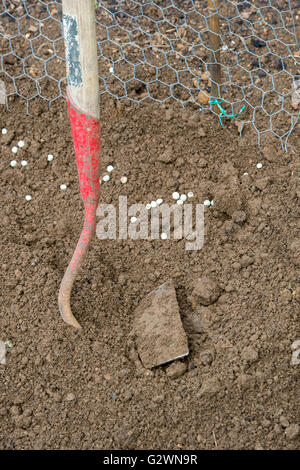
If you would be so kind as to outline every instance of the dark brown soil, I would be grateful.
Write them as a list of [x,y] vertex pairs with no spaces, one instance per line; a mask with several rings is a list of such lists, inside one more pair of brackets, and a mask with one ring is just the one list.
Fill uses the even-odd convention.
[[[300,337],[298,292],[300,273],[297,245],[300,238],[299,210],[300,166],[298,149],[299,127],[292,135],[287,153],[282,152],[278,141],[266,140],[261,151],[249,131],[241,140],[230,120],[222,130],[215,118],[203,116],[193,108],[182,110],[174,106],[156,106],[152,101],[139,108],[128,103],[116,106],[107,96],[102,102],[102,169],[112,162],[115,168],[110,181],[102,186],[101,201],[117,204],[119,195],[128,195],[129,202],[148,202],[159,197],[170,203],[173,190],[194,192],[194,203],[214,198],[215,206],[205,210],[205,245],[201,251],[185,251],[185,241],[93,241],[86,263],[73,289],[72,308],[83,329],[79,333],[63,323],[58,313],[57,300],[58,287],[81,230],[82,210],[70,132],[65,104],[59,101],[48,111],[43,103],[36,105],[34,117],[25,116],[23,104],[16,101],[16,114],[2,112],[0,126],[9,129],[8,135],[0,137],[2,214],[1,221],[1,300],[0,339],[13,343],[5,365],[0,365],[0,444],[2,449],[150,449],[260,449],[299,449],[300,437],[286,431],[291,424],[299,424],[299,366],[291,364],[291,344]],[[169,366],[146,370],[132,353],[130,338],[134,311],[140,299],[168,279],[173,280],[184,325],[188,334],[190,353],[180,374],[168,372]],[[202,307],[195,297],[195,283],[204,276],[213,278],[222,292],[213,304]],[[26,146],[17,155],[18,167],[10,168],[12,145],[25,136]],[[157,160],[169,147],[173,149],[174,161],[171,165]],[[119,178],[125,174],[129,183],[122,185]],[[19,165],[23,157],[29,162],[25,168]],[[52,163],[47,162],[47,153],[55,155]],[[66,192],[59,189],[61,183],[69,184]],[[24,201],[27,194],[32,194],[32,202]],[[258,162],[264,163],[260,171],[255,167]]]

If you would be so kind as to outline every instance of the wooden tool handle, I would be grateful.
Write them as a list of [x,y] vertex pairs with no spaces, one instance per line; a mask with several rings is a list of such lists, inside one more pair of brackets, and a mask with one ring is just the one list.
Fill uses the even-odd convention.
[[100,153],[100,113],[96,37],[94,0],[63,0],[63,17],[66,52],[68,88],[67,93],[68,107],[79,179],[81,195],[84,203],[84,222],[82,232],[71,261],[61,283],[58,300],[61,316],[66,323],[80,329],[80,325],[72,313],[70,305],[70,297],[73,284],[79,270],[84,260],[95,231],[96,219],[96,212],[99,201],[100,192],[99,175]]
[[95,9],[94,0],[63,0],[63,15],[64,33],[66,49],[67,74],[69,97],[74,106],[86,114],[96,119],[100,119],[99,90],[97,51],[95,16]]

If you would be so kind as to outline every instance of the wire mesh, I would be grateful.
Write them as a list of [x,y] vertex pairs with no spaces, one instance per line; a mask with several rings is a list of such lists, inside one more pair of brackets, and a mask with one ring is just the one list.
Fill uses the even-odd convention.
[[[222,1],[174,0],[101,0],[95,1],[99,67],[100,94],[108,93],[118,100],[126,98],[138,103],[151,99],[160,103],[175,100],[183,107],[191,103],[202,110],[208,110],[222,117],[220,125],[230,116],[236,121],[241,134],[245,126],[250,125],[256,131],[259,144],[264,133],[272,132],[285,145],[299,117],[300,93],[300,77],[299,66],[300,54],[297,32],[299,20],[300,2],[287,0]],[[7,108],[16,95],[23,100],[29,113],[32,101],[40,97],[50,103],[65,96],[66,79],[65,74],[65,59],[62,24],[62,2],[58,0],[0,0],[0,45],[1,49],[0,78],[5,85]],[[211,18],[218,14],[220,31],[216,34],[211,28]],[[212,72],[214,67],[221,72],[221,82],[214,82]],[[211,45],[212,32],[217,35],[219,46],[217,51]]]

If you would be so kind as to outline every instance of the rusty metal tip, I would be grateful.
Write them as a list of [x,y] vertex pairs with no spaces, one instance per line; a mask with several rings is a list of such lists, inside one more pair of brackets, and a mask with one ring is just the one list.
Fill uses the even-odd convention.
[[62,304],[60,300],[59,301],[59,308],[60,314],[64,322],[69,325],[72,326],[78,330],[82,328],[81,326],[73,315],[70,308],[70,305],[68,305]]

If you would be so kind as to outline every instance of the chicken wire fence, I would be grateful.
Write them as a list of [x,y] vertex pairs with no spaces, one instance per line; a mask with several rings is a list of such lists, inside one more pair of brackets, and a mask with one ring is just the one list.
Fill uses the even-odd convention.
[[[118,100],[125,98],[138,103],[151,99],[160,103],[175,100],[183,107],[191,103],[202,110],[209,110],[220,117],[215,125],[223,125],[227,119],[233,119],[241,134],[246,125],[252,125],[257,134],[259,144],[263,134],[270,132],[279,138],[284,147],[298,119],[300,100],[300,54],[297,32],[300,15],[300,1],[284,0],[225,1],[212,0],[97,0],[95,4],[99,67],[100,94],[108,93]],[[34,100],[42,98],[50,103],[65,96],[66,81],[62,5],[61,0],[0,0],[0,43],[1,49],[0,78],[3,100],[9,109],[16,96],[24,101],[28,113]]]

